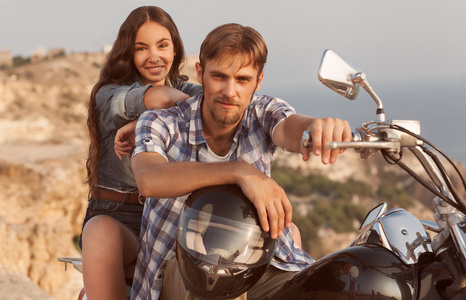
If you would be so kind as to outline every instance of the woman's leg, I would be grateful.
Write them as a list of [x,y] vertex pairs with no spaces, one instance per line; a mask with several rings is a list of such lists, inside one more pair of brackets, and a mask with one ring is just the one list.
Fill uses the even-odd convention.
[[82,236],[83,244],[82,252],[83,264],[83,277],[86,294],[89,300],[98,299],[122,299],[126,300],[126,281],[125,274],[133,274],[134,270],[134,265],[137,255],[137,238],[130,230],[114,218],[104,215],[99,215],[90,219],[84,227]]

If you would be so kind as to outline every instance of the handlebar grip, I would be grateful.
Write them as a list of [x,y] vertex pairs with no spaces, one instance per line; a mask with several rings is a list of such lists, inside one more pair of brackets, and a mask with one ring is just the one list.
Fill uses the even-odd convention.
[[[313,144],[311,140],[310,142],[310,134],[309,130],[305,130],[302,135],[301,142],[304,147],[312,148]],[[340,142],[343,143],[348,143],[348,145],[352,145],[355,141],[361,141],[361,137],[360,132],[356,131],[352,133],[352,142]],[[342,146],[338,146],[337,142],[331,142],[330,145],[330,149],[335,150],[333,149],[342,148],[346,148],[350,147],[351,148],[353,146],[348,146],[344,147]],[[331,148],[333,144],[336,148]]]
[[399,141],[389,141],[375,142],[353,141],[351,142],[332,142],[329,144],[329,148],[333,150],[341,148],[365,148],[386,149],[392,149],[394,148],[399,149],[400,145]]

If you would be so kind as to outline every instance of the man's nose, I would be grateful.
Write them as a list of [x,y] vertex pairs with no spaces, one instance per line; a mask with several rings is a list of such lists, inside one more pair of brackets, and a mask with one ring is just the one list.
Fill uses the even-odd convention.
[[233,80],[228,80],[225,82],[224,89],[224,95],[230,98],[234,97],[236,94],[236,82]]

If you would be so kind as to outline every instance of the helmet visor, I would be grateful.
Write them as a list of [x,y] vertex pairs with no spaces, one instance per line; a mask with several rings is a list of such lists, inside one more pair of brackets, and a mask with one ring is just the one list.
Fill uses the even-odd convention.
[[268,233],[262,231],[260,227],[254,223],[245,221],[241,222],[218,216],[211,213],[212,209],[206,205],[201,211],[191,208],[185,207],[180,218],[179,235],[178,239],[181,247],[192,256],[211,264],[222,266],[254,265],[268,263],[275,249],[275,241],[267,237]]

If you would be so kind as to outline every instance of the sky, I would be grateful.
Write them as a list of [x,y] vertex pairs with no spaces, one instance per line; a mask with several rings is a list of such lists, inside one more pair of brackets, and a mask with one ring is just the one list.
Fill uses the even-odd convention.
[[112,44],[120,26],[131,10],[142,5],[157,5],[167,11],[176,22],[188,54],[197,55],[202,41],[207,33],[218,25],[233,22],[254,27],[262,34],[268,45],[269,55],[263,84],[259,92],[282,98],[292,104],[299,113],[320,117],[332,116],[348,120],[354,129],[364,122],[375,119],[375,104],[362,89],[357,101],[348,101],[318,82],[317,72],[324,49],[332,49],[344,57],[360,70],[365,72],[369,82],[383,102],[387,119],[421,120],[421,134],[446,152],[450,156],[466,163],[466,11],[466,0],[409,0],[376,1],[372,0],[330,0],[326,1],[302,0],[167,0],[152,1],[108,0],[44,0],[40,1],[20,0],[0,0],[0,47],[9,47],[13,55],[29,56],[39,45],[49,49],[64,47],[68,53],[101,51],[104,45]]

